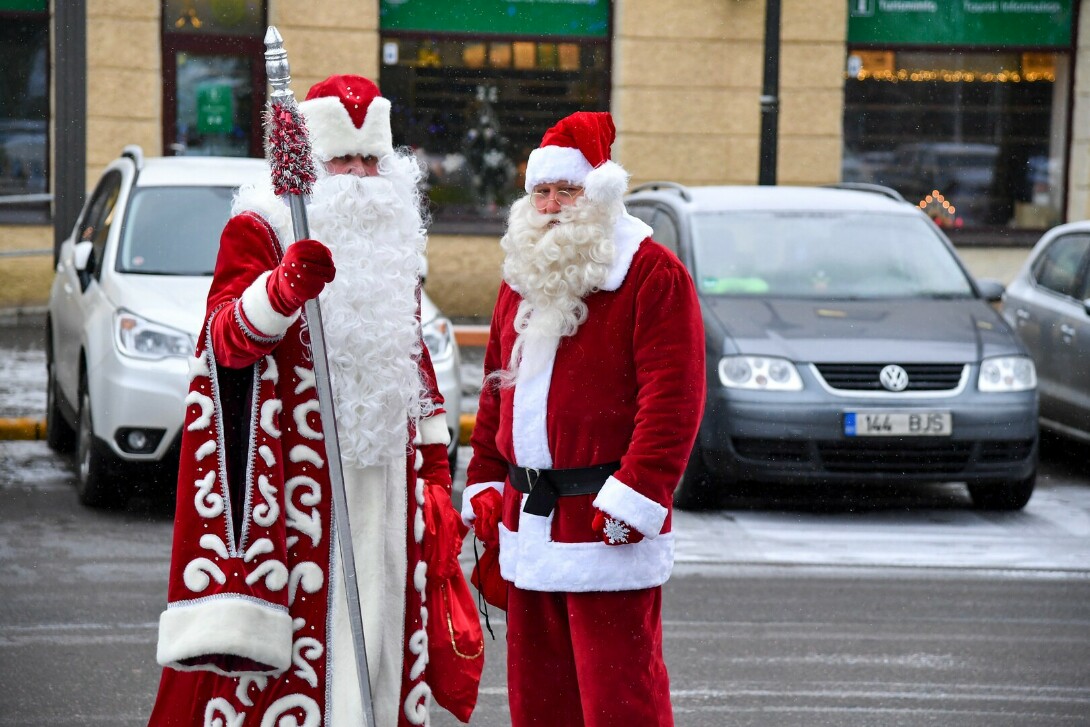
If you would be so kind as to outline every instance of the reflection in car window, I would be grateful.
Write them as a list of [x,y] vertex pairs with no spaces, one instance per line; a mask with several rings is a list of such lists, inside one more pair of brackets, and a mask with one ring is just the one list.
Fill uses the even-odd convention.
[[652,222],[650,223],[653,229],[653,239],[669,249],[676,254],[678,253],[678,233],[677,226],[672,217],[667,213],[658,209]]
[[134,190],[130,200],[122,234],[117,270],[121,272],[172,275],[211,275],[215,266],[221,232],[229,218],[233,191],[230,187],[147,187]]
[[1049,245],[1035,262],[1033,268],[1033,277],[1039,285],[1062,295],[1075,298],[1083,297],[1078,289],[1078,276],[1090,247],[1090,236],[1079,234],[1070,234],[1058,238]]
[[798,212],[749,212],[705,213],[693,217],[694,278],[701,292],[711,294],[815,298],[972,297],[972,287],[950,251],[926,221],[915,216],[860,213]]
[[89,259],[88,268],[97,280],[100,276],[105,247],[107,242],[110,228],[114,220],[114,211],[120,192],[122,180],[120,172],[112,171],[104,177],[95,191],[85,214],[80,221],[78,241],[92,241],[92,253]]

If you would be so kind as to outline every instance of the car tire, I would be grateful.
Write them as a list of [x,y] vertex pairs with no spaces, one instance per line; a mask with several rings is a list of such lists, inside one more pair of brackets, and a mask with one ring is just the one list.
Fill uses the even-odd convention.
[[76,432],[65,419],[61,411],[58,396],[58,385],[56,381],[55,364],[51,354],[47,353],[46,425],[45,438],[48,447],[58,453],[65,454],[70,453],[75,449],[76,439]]
[[98,508],[106,508],[116,506],[124,500],[120,491],[119,481],[110,476],[109,462],[94,434],[90,396],[85,377],[81,377],[76,454],[75,462],[77,471],[76,488],[79,501],[86,506]]
[[716,489],[703,459],[703,453],[698,443],[693,449],[678,486],[674,493],[674,506],[681,510],[692,511],[701,511],[710,509],[716,506],[718,501]]
[[969,484],[968,489],[975,508],[983,510],[1004,511],[1014,511],[1021,510],[1029,502],[1035,487],[1036,472],[1030,476],[1023,479],[992,484]]

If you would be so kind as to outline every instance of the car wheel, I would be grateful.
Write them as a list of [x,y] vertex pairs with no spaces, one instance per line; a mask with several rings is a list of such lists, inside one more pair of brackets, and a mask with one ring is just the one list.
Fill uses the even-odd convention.
[[679,484],[674,494],[674,504],[678,509],[692,511],[699,511],[713,508],[717,503],[717,491],[703,460],[703,454],[698,443],[694,447]]
[[80,405],[78,421],[76,456],[77,476],[76,486],[78,498],[84,505],[103,508],[118,505],[122,500],[118,482],[110,477],[109,463],[93,433],[91,402],[86,380],[81,377],[80,396]]
[[974,505],[977,509],[1001,511],[1014,511],[1022,509],[1029,502],[1035,487],[1036,473],[1024,479],[992,484],[971,484],[967,486]]
[[76,441],[76,433],[64,418],[61,412],[57,393],[58,385],[56,381],[55,366],[52,355],[47,354],[47,372],[46,429],[45,436],[47,444],[53,451],[60,453],[69,453],[73,451]]

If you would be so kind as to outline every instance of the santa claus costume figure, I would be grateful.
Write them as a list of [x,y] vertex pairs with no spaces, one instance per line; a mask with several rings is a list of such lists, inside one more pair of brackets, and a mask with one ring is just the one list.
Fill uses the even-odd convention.
[[418,304],[425,241],[418,188],[421,171],[412,155],[392,149],[389,103],[365,77],[333,76],[312,88],[300,108],[309,130],[319,175],[307,207],[313,240],[292,242],[282,257],[280,243],[293,240],[290,212],[266,181],[241,189],[222,237],[201,339],[190,369],[167,607],[160,620],[157,660],[165,667],[150,725],[355,727],[364,724],[325,446],[304,302],[320,295],[376,722],[380,726],[427,724],[430,700],[426,591],[429,565],[456,555],[460,540],[441,516],[446,511],[461,526],[449,500],[448,433],[430,359],[421,339]]
[[674,548],[671,520],[672,497],[695,439],[705,396],[703,329],[692,280],[676,256],[650,238],[650,227],[628,214],[622,202],[628,174],[609,157],[615,131],[610,114],[580,112],[558,122],[528,158],[525,197],[513,203],[503,244],[505,262],[485,359],[486,385],[482,390],[461,514],[488,548],[499,547],[500,572],[508,584],[497,600],[507,599],[508,691],[513,725],[648,727],[673,724],[668,677],[662,656],[661,587],[671,572]]

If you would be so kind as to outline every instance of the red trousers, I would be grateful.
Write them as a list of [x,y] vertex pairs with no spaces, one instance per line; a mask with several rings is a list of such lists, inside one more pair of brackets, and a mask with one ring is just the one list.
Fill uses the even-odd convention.
[[669,680],[662,654],[661,587],[631,591],[582,593],[525,591],[510,585],[507,614],[508,688],[512,727],[544,725],[551,727],[670,727],[674,725],[669,692]]

